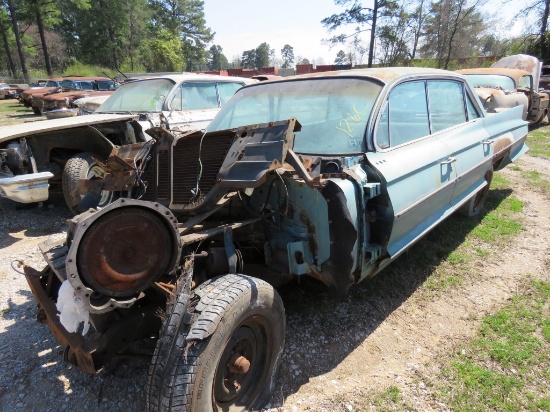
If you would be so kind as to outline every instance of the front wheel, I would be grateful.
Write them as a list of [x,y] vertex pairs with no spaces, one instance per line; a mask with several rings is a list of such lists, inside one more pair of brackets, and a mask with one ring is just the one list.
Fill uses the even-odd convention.
[[[105,172],[102,167],[97,164],[93,158],[93,153],[84,152],[75,155],[68,160],[63,170],[62,183],[62,188],[65,201],[72,212],[76,213],[81,212],[78,208],[79,204],[84,197],[79,191],[79,183],[80,179],[89,179],[96,176],[103,176]],[[114,192],[106,191],[102,191],[99,195],[91,196],[86,208],[95,207],[104,207],[111,203],[115,200],[115,196]]]
[[[179,411],[196,412],[247,411],[260,410],[269,400],[284,345],[285,324],[284,307],[278,294],[270,284],[255,278],[236,274],[218,277],[199,286],[189,306],[186,302],[180,302],[180,294],[171,306],[160,337],[150,369],[147,393],[149,411]],[[212,334],[204,339],[188,342],[187,338],[194,326],[199,329],[217,324]]]

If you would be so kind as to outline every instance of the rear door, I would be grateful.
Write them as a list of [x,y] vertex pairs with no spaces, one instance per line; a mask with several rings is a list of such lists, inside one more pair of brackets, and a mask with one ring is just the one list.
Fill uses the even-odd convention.
[[461,203],[485,185],[485,174],[491,167],[493,152],[493,143],[484,127],[479,111],[468,92],[468,86],[458,80],[428,80],[428,95],[431,125],[431,133],[440,135],[444,144],[450,148],[450,158],[456,180],[451,201],[451,207]]

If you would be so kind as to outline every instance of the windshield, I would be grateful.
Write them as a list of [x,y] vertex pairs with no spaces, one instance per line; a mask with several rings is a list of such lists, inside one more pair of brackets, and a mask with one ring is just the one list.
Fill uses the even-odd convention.
[[147,112],[162,111],[165,99],[174,86],[174,82],[168,79],[150,79],[130,82],[120,86],[96,111],[96,113],[115,112]]
[[475,87],[497,88],[501,88],[505,90],[515,90],[515,83],[513,79],[507,76],[502,75],[486,74],[466,74],[468,81]]
[[367,123],[375,101],[383,86],[366,79],[342,78],[320,78],[304,80],[261,84],[240,90],[228,103],[209,125],[207,131],[212,131],[235,128],[240,126],[288,119],[295,116],[302,125],[302,131],[296,134],[294,151],[306,154],[348,154],[365,151],[364,138]]
[[56,81],[48,81],[45,86],[46,87],[58,87],[59,83]]

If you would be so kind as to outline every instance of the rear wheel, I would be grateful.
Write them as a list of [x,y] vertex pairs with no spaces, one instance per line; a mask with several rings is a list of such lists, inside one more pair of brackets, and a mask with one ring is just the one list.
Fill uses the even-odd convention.
[[459,212],[460,215],[471,217],[478,215],[483,209],[490,187],[492,181],[493,173],[492,169],[486,172],[485,178],[487,185],[485,186],[472,196],[465,204],[460,207]]
[[[67,162],[64,169],[62,179],[62,188],[65,201],[69,208],[75,213],[82,212],[77,208],[84,196],[79,193],[79,183],[80,179],[89,179],[96,176],[102,176],[105,172],[102,167],[97,164],[93,158],[93,153],[84,152],[73,156]],[[99,195],[93,196],[87,204],[86,209],[93,207],[105,207],[116,199],[114,192],[106,191],[102,191]]]
[[[158,343],[150,370],[147,394],[149,411],[180,411],[195,412],[242,411],[259,410],[268,402],[284,345],[285,321],[283,304],[277,292],[267,282],[243,275],[225,275],[199,286],[189,307],[183,300],[188,300],[188,295],[179,295],[171,306]],[[208,327],[214,327],[213,333],[202,340],[187,342],[186,338]]]

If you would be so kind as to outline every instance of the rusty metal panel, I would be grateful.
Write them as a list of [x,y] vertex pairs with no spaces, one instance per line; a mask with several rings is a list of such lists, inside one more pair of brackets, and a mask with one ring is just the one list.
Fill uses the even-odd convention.
[[539,83],[542,67],[542,63],[536,57],[528,55],[522,54],[518,54],[505,57],[501,59],[494,63],[491,67],[498,68],[507,68],[523,70],[529,72],[533,77],[533,84],[535,89],[537,88]]

